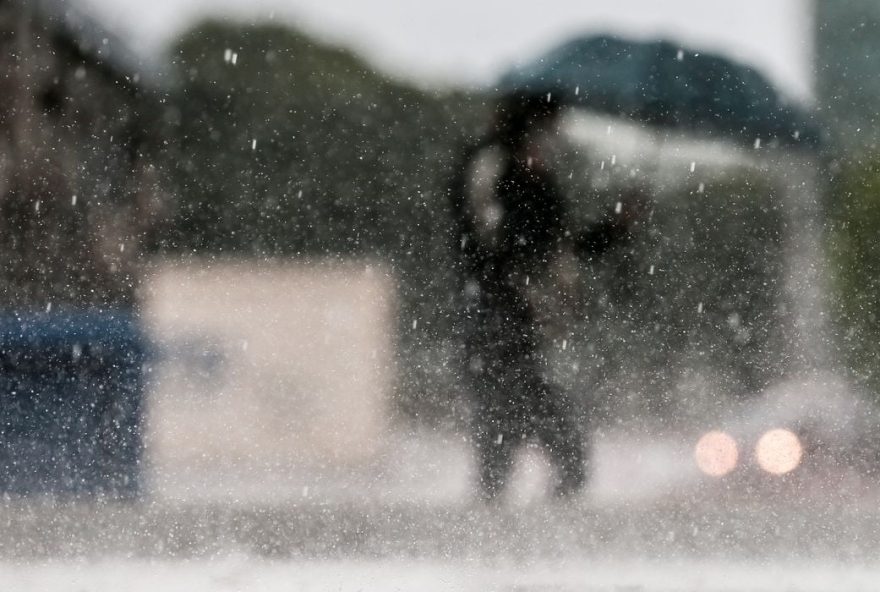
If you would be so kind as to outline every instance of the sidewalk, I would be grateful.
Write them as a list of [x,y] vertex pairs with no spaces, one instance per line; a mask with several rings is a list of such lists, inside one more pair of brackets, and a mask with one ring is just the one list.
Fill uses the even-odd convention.
[[[150,497],[157,501],[179,503],[361,503],[392,504],[403,503],[444,507],[471,503],[476,494],[475,457],[466,435],[423,430],[411,433],[391,433],[377,458],[367,464],[344,466],[300,466],[278,463],[246,463],[219,465],[211,460],[187,465],[152,466],[148,478]],[[668,438],[641,441],[622,432],[598,434],[594,440],[594,463],[592,481],[582,497],[597,505],[648,502],[697,486],[702,479],[693,462],[689,443]],[[529,445],[520,452],[512,479],[512,484],[505,502],[513,506],[522,506],[541,502],[549,493],[552,468],[540,448]]]
[[529,452],[518,466],[510,496],[496,508],[476,502],[472,487],[472,459],[470,449],[460,437],[432,434],[405,435],[373,466],[347,470],[309,471],[275,467],[206,467],[152,475],[151,491],[142,502],[124,503],[94,500],[63,502],[49,499],[7,499],[0,504],[0,560],[33,561],[42,558],[213,558],[237,554],[282,559],[347,559],[414,558],[449,561],[478,558],[492,560],[641,557],[764,560],[768,558],[869,561],[880,554],[880,506],[875,495],[860,500],[841,489],[828,488],[823,497],[787,496],[785,490],[740,489],[700,478],[691,467],[686,445],[669,440],[641,440],[619,433],[597,437],[594,483],[579,498],[561,502],[544,496],[549,469],[537,454]]

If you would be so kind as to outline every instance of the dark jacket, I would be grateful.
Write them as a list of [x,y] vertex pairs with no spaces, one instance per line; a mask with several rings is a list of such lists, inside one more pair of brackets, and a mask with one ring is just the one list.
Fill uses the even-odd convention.
[[[611,216],[593,224],[581,232],[573,232],[569,225],[565,198],[551,173],[540,167],[531,167],[519,160],[493,136],[489,136],[466,150],[450,189],[450,197],[456,232],[455,247],[459,255],[458,264],[463,275],[483,283],[495,284],[512,276],[534,274],[547,266],[554,252],[567,240],[580,257],[587,258],[601,254],[614,244],[626,238],[629,234],[627,225]],[[489,229],[481,228],[480,214],[470,202],[475,164],[481,152],[495,151],[498,159],[497,179],[489,180],[496,217]]]

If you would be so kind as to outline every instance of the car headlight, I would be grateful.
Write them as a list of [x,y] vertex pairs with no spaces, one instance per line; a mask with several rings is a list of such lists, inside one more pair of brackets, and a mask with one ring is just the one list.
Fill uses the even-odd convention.
[[700,438],[695,448],[694,455],[698,468],[704,473],[711,476],[720,477],[730,473],[737,465],[739,458],[738,448],[735,439],[725,432],[717,431],[710,431]]
[[780,428],[768,431],[761,436],[755,447],[755,458],[762,469],[774,475],[782,475],[795,469],[801,462],[803,455],[803,447],[798,436],[789,430]]

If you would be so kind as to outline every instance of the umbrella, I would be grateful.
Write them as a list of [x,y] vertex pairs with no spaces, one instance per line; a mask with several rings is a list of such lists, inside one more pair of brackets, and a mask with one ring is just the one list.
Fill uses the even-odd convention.
[[797,106],[787,103],[764,77],[754,69],[721,56],[690,50],[668,41],[638,42],[605,35],[572,39],[535,60],[512,69],[501,78],[496,90],[504,96],[553,94],[563,103],[577,105],[655,125],[688,129],[709,134],[719,134],[746,142],[777,140],[784,143],[818,145],[819,133],[807,113]]

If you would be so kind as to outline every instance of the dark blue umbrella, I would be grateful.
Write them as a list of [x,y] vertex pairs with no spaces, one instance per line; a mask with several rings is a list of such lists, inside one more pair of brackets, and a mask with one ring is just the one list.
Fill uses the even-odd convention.
[[784,143],[816,146],[819,140],[818,129],[804,110],[794,105],[787,104],[766,79],[754,69],[720,56],[691,50],[667,41],[639,42],[603,35],[573,39],[531,62],[512,69],[499,81],[498,90],[504,96],[553,94],[560,101],[656,125],[683,128],[708,134],[716,134],[746,142],[777,140]]

